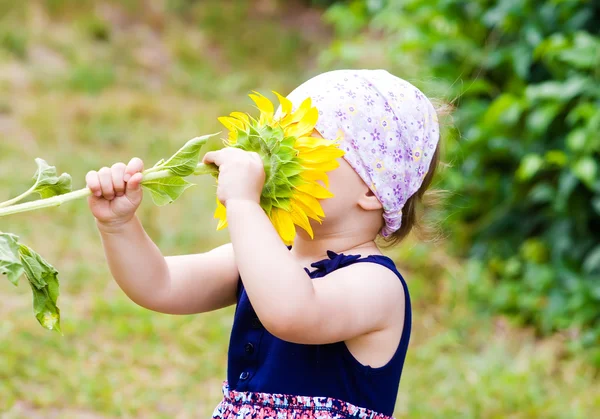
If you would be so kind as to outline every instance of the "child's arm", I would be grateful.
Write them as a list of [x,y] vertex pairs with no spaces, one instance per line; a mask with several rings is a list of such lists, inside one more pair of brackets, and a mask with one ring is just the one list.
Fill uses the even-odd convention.
[[205,162],[213,162],[220,167],[218,190],[219,199],[226,205],[230,236],[236,256],[236,262],[247,293],[258,316],[265,327],[279,338],[296,343],[317,344],[344,341],[367,333],[396,326],[403,317],[404,292],[400,282],[394,273],[381,266],[369,264],[357,264],[340,270],[313,282],[282,242],[259,203],[264,177],[262,162],[258,156],[236,149],[226,149],[205,155]]
[[113,276],[119,285],[130,298],[139,305],[156,311],[174,314],[182,314],[209,311],[235,303],[238,273],[231,245],[226,245],[204,254],[164,257],[158,248],[146,233],[135,213],[141,202],[143,195],[140,183],[142,178],[143,164],[141,160],[133,158],[129,165],[118,163],[109,168],[89,172],[86,177],[87,184],[93,193],[88,202],[100,232],[108,265]]
[[117,228],[110,229],[98,224],[107,261],[113,277],[130,299],[141,306],[159,312],[173,314],[188,314],[212,311],[235,303],[237,284],[239,277],[231,244],[219,247],[206,253],[164,257],[161,252],[144,230],[138,218],[134,216],[131,220]]

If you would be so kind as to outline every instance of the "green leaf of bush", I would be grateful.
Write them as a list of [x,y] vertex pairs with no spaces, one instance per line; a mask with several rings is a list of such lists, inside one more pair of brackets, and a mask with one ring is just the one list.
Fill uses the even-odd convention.
[[517,171],[517,178],[521,180],[527,180],[531,178],[542,168],[544,163],[544,159],[539,156],[535,154],[529,154],[523,158],[519,167]]
[[594,184],[598,176],[598,163],[591,157],[584,157],[576,162],[573,167],[573,171],[578,178],[587,186],[591,189],[594,187]]
[[600,245],[597,245],[593,250],[589,252],[584,261],[583,266],[584,271],[590,274],[594,272],[600,272]]
[[[460,255],[469,255],[481,268],[469,286],[474,296],[486,306],[533,324],[545,333],[577,326],[585,336],[600,336],[600,307],[589,289],[597,278],[595,249],[600,245],[598,230],[600,223],[600,85],[600,34],[595,30],[597,11],[592,2],[537,2],[533,0],[468,3],[472,8],[449,1],[429,1],[387,2],[372,20],[367,18],[364,25],[381,31],[376,38],[361,36],[339,37],[329,52],[329,58],[346,59],[345,50],[358,47],[361,54],[373,47],[384,52],[377,59],[394,73],[413,80],[433,97],[445,96],[448,100],[459,99],[454,117],[462,141],[453,141],[452,130],[447,130],[442,137],[447,159],[454,164],[440,176],[443,187],[455,193],[447,203],[451,244]],[[351,8],[338,1],[337,14],[342,17]],[[331,23],[340,26],[346,25],[341,17]],[[350,3],[364,6],[368,0],[357,0]]]

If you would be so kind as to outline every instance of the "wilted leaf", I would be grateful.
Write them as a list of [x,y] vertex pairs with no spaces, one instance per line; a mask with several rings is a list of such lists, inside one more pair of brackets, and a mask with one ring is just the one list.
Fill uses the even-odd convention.
[[33,192],[37,192],[42,198],[46,198],[71,192],[72,188],[72,183],[71,176],[65,173],[58,176],[55,166],[50,166],[46,161],[40,158],[35,159],[38,168],[33,177],[35,182]]
[[11,281],[16,287],[19,277],[24,273],[22,265],[19,258],[19,248],[18,237],[12,234],[0,232],[0,273],[7,276],[9,281]]
[[33,305],[34,313],[41,325],[47,329],[60,331],[60,311],[56,304],[59,294],[59,290],[58,273],[54,267],[47,262],[38,254],[30,248],[21,244],[19,248],[20,257],[26,276],[29,281],[33,294]]

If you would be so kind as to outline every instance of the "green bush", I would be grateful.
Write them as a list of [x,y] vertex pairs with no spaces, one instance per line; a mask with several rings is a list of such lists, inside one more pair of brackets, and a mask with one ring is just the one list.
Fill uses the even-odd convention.
[[[418,82],[430,78],[444,81],[448,97],[458,97],[455,122],[462,138],[447,145],[446,158],[454,167],[446,172],[442,183],[453,193],[447,205],[449,237],[459,252],[472,258],[467,273],[473,294],[483,307],[510,314],[546,333],[568,329],[576,335],[575,346],[591,346],[600,344],[600,40],[599,32],[600,4],[592,1],[565,1],[503,0],[497,1],[389,0],[370,17],[366,11],[367,0],[333,5],[328,16],[339,34],[334,46],[339,58],[353,48],[378,48],[385,56],[384,64],[400,75],[416,78]],[[408,55],[422,64],[418,73],[407,69]],[[370,27],[371,41],[365,41],[364,26]],[[350,22],[366,22],[357,28],[349,27]]]

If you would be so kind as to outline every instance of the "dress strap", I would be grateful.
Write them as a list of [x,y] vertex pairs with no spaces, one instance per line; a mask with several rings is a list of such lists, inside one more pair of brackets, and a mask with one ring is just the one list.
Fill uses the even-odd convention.
[[393,260],[386,256],[382,255],[371,255],[363,257],[359,255],[346,255],[342,253],[339,254],[329,250],[327,252],[328,259],[324,259],[313,263],[310,266],[317,269],[311,271],[305,267],[306,272],[313,276],[323,276],[336,270],[353,264],[359,262],[370,262],[382,265],[394,271],[397,275],[401,276],[395,267]]

